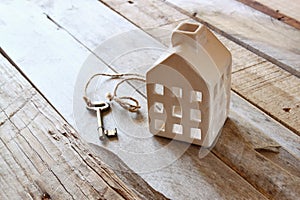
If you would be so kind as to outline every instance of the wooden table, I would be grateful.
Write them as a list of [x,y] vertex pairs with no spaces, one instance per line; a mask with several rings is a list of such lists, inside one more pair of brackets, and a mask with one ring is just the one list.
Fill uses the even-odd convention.
[[[299,2],[295,1],[282,5],[279,0],[270,5],[267,1],[242,1],[228,0],[224,1],[142,0],[123,1],[119,0],[83,0],[69,1],[31,0],[0,1],[0,72],[0,199],[188,199],[298,199],[300,194],[300,57]],[[144,73],[167,48],[172,29],[182,21],[199,22],[208,26],[233,54],[233,65],[230,113],[218,141],[210,152],[200,147],[151,136],[147,128],[147,113],[144,86],[133,81],[123,86],[120,94],[132,95],[141,102],[142,108],[139,114],[128,113],[113,101],[111,112],[104,116],[104,125],[118,128],[118,139],[103,143],[97,139],[95,115],[87,111],[82,97],[85,82],[94,73]],[[94,83],[97,98],[105,98],[105,93],[112,90],[117,81],[102,78]]]

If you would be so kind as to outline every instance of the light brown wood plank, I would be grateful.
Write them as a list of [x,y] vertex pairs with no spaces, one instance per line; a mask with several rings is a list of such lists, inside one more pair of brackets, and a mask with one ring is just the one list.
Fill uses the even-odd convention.
[[188,15],[201,22],[209,25],[214,30],[268,60],[293,74],[298,77],[300,77],[300,54],[298,50],[300,45],[300,31],[280,21],[273,19],[269,16],[262,13],[239,2],[232,0],[227,0],[201,1],[201,2],[192,0],[188,1],[182,0],[167,0],[168,4],[173,6],[179,11]]

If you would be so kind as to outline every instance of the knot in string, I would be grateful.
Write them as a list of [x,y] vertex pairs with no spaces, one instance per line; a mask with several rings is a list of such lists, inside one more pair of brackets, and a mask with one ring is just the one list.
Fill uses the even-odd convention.
[[[142,81],[140,82],[145,82],[145,77],[139,74],[130,73],[122,74],[115,74],[97,73],[90,77],[85,86],[83,98],[87,105],[88,106],[92,106],[92,101],[88,98],[87,94],[87,90],[89,85],[92,80],[93,79],[98,76],[105,76],[110,77],[111,79],[115,79],[122,78],[124,79],[119,82],[118,82],[114,89],[113,94],[109,93],[106,94],[106,98],[108,98],[110,102],[111,101],[115,101],[117,103],[123,108],[131,112],[137,112],[141,107],[138,100],[130,96],[124,96],[118,97],[117,95],[117,91],[120,85],[127,81],[131,80]],[[129,77],[128,78],[124,78],[125,77]]]

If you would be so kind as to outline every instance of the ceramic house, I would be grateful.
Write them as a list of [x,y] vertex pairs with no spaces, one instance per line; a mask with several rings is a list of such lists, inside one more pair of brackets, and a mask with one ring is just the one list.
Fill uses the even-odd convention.
[[192,23],[182,23],[173,31],[171,39],[172,46],[167,54],[161,57],[157,63],[146,73],[146,82],[148,105],[149,129],[152,134],[208,147],[212,145],[221,129],[228,115],[230,98],[231,68],[231,54],[221,42],[217,39],[213,33],[204,26]]

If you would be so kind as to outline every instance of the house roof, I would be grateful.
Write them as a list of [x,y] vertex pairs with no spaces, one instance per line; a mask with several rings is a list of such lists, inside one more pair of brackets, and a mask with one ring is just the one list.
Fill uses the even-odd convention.
[[[227,49],[206,27],[193,24],[192,23],[193,29],[188,28],[187,23],[184,23],[184,26],[188,31],[183,30],[181,26],[177,27],[173,33],[172,38],[172,43],[173,47],[168,53],[164,55],[155,63],[154,68],[159,64],[163,64],[166,59],[177,59],[172,55],[176,54],[183,58],[190,66],[193,71],[199,74],[204,80],[208,85],[213,85],[220,80],[221,76],[225,71],[227,66],[231,63],[231,57],[230,53]],[[191,34],[190,30],[193,31]]]

